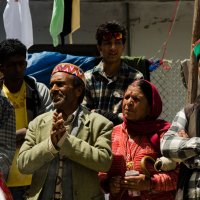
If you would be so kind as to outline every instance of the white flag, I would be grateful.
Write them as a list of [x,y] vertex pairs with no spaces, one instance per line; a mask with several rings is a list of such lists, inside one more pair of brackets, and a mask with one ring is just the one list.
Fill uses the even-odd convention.
[[6,38],[18,39],[28,48],[33,45],[33,35],[32,22],[29,5],[29,0],[7,0],[7,4],[4,11],[3,16],[5,30],[6,34]]

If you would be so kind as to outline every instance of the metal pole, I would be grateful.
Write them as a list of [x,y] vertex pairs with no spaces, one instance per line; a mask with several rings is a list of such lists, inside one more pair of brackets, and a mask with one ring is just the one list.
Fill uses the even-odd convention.
[[126,4],[125,2],[126,8],[126,25],[128,34],[127,32],[128,36],[127,34],[127,43],[126,41],[127,45],[127,55],[130,56],[131,52],[131,47],[130,42],[131,44],[130,33],[131,35],[130,30],[130,15],[129,17],[130,13],[129,15],[130,11],[130,6],[128,2]]

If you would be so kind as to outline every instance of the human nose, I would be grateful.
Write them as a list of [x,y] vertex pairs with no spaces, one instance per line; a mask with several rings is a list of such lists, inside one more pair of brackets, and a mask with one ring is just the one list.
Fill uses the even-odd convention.
[[19,73],[23,71],[24,69],[20,64],[16,64],[16,68],[15,66],[16,72],[18,72]]
[[135,104],[134,103],[133,99],[131,98],[128,99],[128,104],[131,105]]
[[15,66],[15,68],[19,70],[24,70],[22,69],[26,68],[27,65],[27,61],[15,61],[17,62],[13,62],[13,66]]
[[52,84],[54,85],[51,85],[51,89],[50,90],[52,94],[53,92],[58,90],[58,88],[56,84]]
[[12,70],[16,72],[14,73],[20,73],[24,71],[26,66],[21,64],[21,62],[13,62],[11,66],[10,64]]
[[111,45],[111,49],[113,49],[111,50],[116,49],[116,45],[115,42],[112,42]]

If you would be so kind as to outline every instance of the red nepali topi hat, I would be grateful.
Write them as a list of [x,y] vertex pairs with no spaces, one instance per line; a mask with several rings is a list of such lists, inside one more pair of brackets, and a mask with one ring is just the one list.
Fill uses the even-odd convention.
[[79,67],[73,64],[69,63],[61,63],[56,66],[54,68],[51,75],[53,75],[58,72],[64,72],[75,76],[81,79],[85,85],[85,76],[83,70]]

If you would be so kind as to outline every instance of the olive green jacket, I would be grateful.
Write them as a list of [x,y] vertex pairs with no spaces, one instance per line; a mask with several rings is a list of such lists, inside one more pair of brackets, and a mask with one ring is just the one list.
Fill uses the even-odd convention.
[[[105,172],[109,170],[112,158],[111,145],[111,132],[113,126],[111,122],[102,116],[96,113],[91,113],[82,107],[83,111],[79,118],[81,122],[76,136],[72,135],[68,135],[65,139],[63,144],[60,149],[60,153],[68,158],[72,161],[72,166],[73,200],[88,200],[92,199],[103,200],[104,196],[100,189],[98,177],[98,172],[100,171]],[[49,112],[39,116],[32,121],[29,125],[25,140],[20,150],[17,164],[21,173],[28,174],[33,174],[31,186],[28,199],[31,200],[36,200],[38,199],[46,179],[50,162],[54,159],[57,153],[50,151],[49,142],[52,123],[52,118],[53,112]]]

